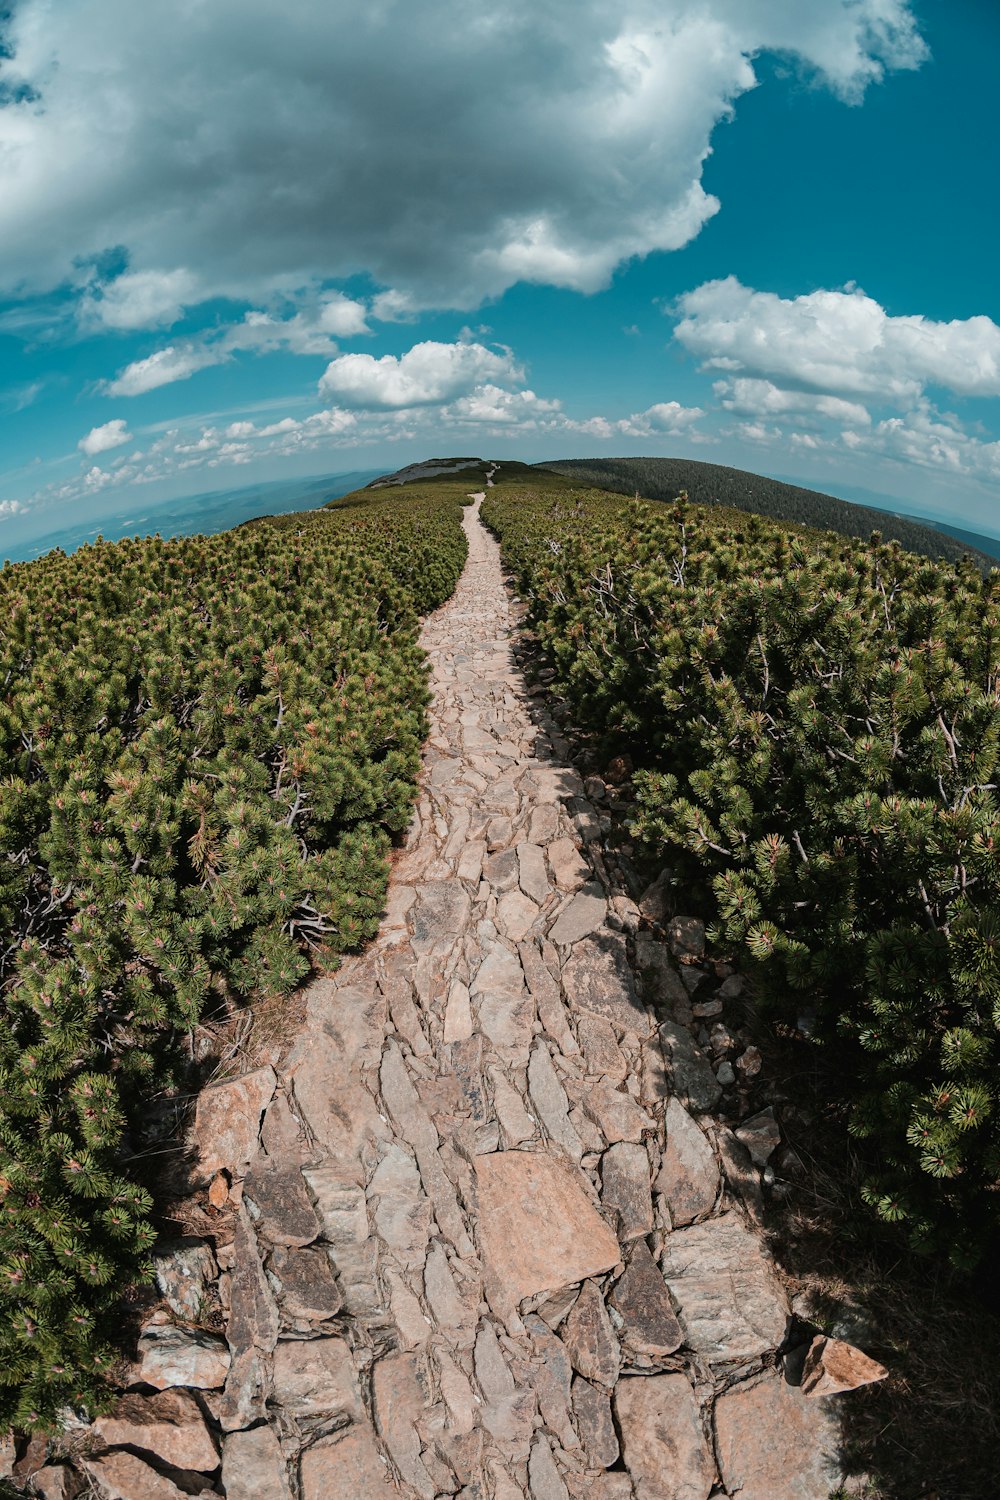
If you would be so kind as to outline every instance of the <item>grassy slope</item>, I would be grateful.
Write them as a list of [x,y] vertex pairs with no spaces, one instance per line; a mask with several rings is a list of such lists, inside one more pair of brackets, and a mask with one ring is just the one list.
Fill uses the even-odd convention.
[[924,556],[955,561],[969,554],[985,572],[997,565],[997,559],[933,527],[818,492],[729,467],[684,459],[659,458],[561,460],[536,467],[572,477],[578,484],[604,488],[631,495],[638,491],[645,499],[672,500],[684,489],[692,502],[704,504],[720,503],[734,508],[864,539],[877,529],[887,539],[895,539],[908,550]]

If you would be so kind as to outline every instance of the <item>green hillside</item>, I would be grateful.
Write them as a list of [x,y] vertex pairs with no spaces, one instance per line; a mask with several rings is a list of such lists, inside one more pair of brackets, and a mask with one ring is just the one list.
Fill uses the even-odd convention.
[[918,521],[741,470],[688,459],[657,458],[555,460],[538,466],[570,477],[580,484],[653,500],[672,501],[685,491],[691,501],[704,505],[717,504],[783,521],[788,521],[865,540],[874,530],[920,556],[956,562],[969,555],[984,572],[998,565],[996,557],[977,548],[972,534],[956,537]]

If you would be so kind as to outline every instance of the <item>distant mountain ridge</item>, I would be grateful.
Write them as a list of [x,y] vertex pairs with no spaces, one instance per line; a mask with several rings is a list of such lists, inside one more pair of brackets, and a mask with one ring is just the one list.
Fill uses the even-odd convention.
[[[648,457],[642,458],[572,459],[539,463],[537,468],[567,476],[583,484],[656,500],[673,500],[684,490],[694,504],[720,504],[779,520],[794,522],[865,540],[874,530],[918,555],[955,562],[968,555],[985,572],[1000,565],[1000,541],[938,523],[920,521],[735,468],[686,459]],[[992,543],[996,551],[982,543]]]

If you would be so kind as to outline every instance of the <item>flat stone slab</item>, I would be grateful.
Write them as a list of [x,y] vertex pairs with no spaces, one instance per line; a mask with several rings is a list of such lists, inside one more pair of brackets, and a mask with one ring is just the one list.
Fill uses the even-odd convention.
[[607,903],[602,887],[594,883],[589,883],[573,896],[549,931],[550,941],[561,946],[570,946],[597,931],[603,925],[607,911]]
[[490,1301],[509,1324],[521,1300],[542,1291],[552,1291],[603,1272],[618,1264],[620,1253],[616,1236],[591,1203],[581,1174],[569,1165],[541,1153],[509,1150],[475,1158],[478,1189],[480,1246],[487,1274],[487,1291]]
[[661,1264],[663,1275],[678,1308],[687,1346],[714,1361],[755,1358],[777,1348],[784,1339],[789,1309],[781,1284],[758,1239],[733,1211],[702,1223],[675,1231],[666,1238]]
[[[624,1462],[632,1479],[636,1500],[708,1500],[717,1473],[703,1432],[700,1413],[689,1380],[681,1374],[664,1374],[655,1376],[627,1378],[619,1382],[613,1398],[621,1434]],[[809,1500],[822,1500],[817,1490]]]
[[302,1500],[399,1500],[399,1492],[392,1481],[387,1464],[379,1453],[373,1433],[369,1428],[358,1425],[349,1429],[345,1435],[322,1438],[305,1451],[300,1462],[300,1476]]
[[587,1011],[606,1018],[620,1031],[647,1035],[651,1029],[652,1021],[637,993],[633,975],[628,962],[625,939],[618,933],[604,932],[598,936],[585,938],[575,946],[562,972],[563,987],[568,1003],[573,1009]]
[[810,1399],[788,1384],[774,1371],[761,1378],[736,1386],[719,1397],[715,1407],[716,1446],[723,1482],[728,1493],[742,1500],[824,1500],[840,1485],[842,1470],[838,1457],[841,1439],[840,1425],[830,1401]]
[[639,1239],[634,1245],[625,1271],[613,1289],[609,1301],[623,1320],[622,1341],[630,1352],[656,1360],[662,1359],[676,1351],[683,1341],[683,1333],[673,1308],[665,1282],[644,1240]]
[[133,1394],[122,1396],[111,1414],[98,1418],[93,1431],[110,1447],[136,1448],[155,1455],[160,1461],[174,1468],[210,1472],[219,1465],[218,1449],[195,1398],[183,1389],[168,1389],[149,1397]]

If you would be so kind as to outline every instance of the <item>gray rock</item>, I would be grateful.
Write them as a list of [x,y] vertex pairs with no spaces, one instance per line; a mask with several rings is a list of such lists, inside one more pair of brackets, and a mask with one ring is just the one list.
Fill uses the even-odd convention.
[[647,1035],[651,1028],[651,1021],[645,1007],[638,997],[627,955],[625,939],[619,934],[608,931],[597,936],[585,938],[575,946],[563,969],[563,988],[569,1005],[575,1010],[588,1011],[606,1018],[620,1031]]
[[672,1023],[663,1023],[658,1030],[667,1064],[669,1078],[674,1092],[695,1112],[704,1113],[711,1111],[721,1096],[723,1090],[703,1053],[696,1047],[689,1032],[682,1026]]
[[543,905],[549,896],[551,889],[547,873],[543,849],[536,844],[525,842],[518,845],[516,849],[518,864],[518,877],[521,891],[539,906]]
[[598,930],[603,925],[607,911],[607,902],[602,888],[595,882],[586,885],[573,896],[549,931],[549,940],[560,946],[571,946]]
[[421,1459],[421,1443],[417,1428],[428,1401],[419,1376],[416,1358],[412,1355],[400,1353],[387,1356],[377,1362],[372,1373],[373,1404],[377,1429],[404,1483],[423,1500],[434,1500],[437,1488]]
[[705,953],[705,927],[702,921],[690,917],[676,916],[667,923],[667,939],[673,953],[678,957],[700,959]]
[[138,1342],[138,1360],[133,1383],[148,1384],[159,1390],[180,1386],[198,1389],[217,1389],[223,1387],[230,1364],[230,1350],[220,1338],[202,1331],[185,1329],[169,1324],[154,1324],[143,1330]]
[[664,1278],[678,1307],[687,1346],[711,1360],[751,1359],[777,1349],[784,1339],[789,1309],[783,1289],[758,1237],[748,1229],[735,1212],[728,1212],[708,1221],[675,1231],[666,1238],[661,1264]]
[[555,1072],[547,1046],[539,1040],[532,1050],[528,1068],[528,1084],[530,1098],[549,1138],[558,1144],[571,1159],[578,1162],[583,1154],[579,1138],[568,1119],[569,1106],[566,1094]]
[[196,1321],[205,1298],[206,1286],[218,1274],[215,1259],[208,1242],[195,1238],[186,1238],[162,1244],[154,1254],[153,1261],[158,1289],[174,1313],[190,1321]]
[[747,1149],[754,1163],[759,1167],[764,1167],[773,1153],[781,1143],[781,1131],[772,1108],[768,1108],[746,1119],[737,1127],[735,1134]]
[[512,890],[519,884],[519,853],[513,849],[505,849],[488,857],[484,862],[482,868],[482,878],[499,894]]
[[605,1139],[612,1144],[620,1141],[639,1142],[645,1132],[652,1132],[655,1128],[654,1122],[635,1102],[627,1092],[613,1088],[610,1084],[602,1082],[588,1089],[583,1098],[583,1106],[586,1112],[599,1127]]
[[532,1447],[528,1465],[529,1490],[533,1500],[568,1500],[568,1494],[565,1483],[555,1462],[549,1442],[544,1435],[538,1434]]
[[580,853],[576,844],[570,837],[552,839],[547,846],[546,853],[553,880],[559,889],[565,891],[573,891],[583,885],[591,876],[591,869]]

